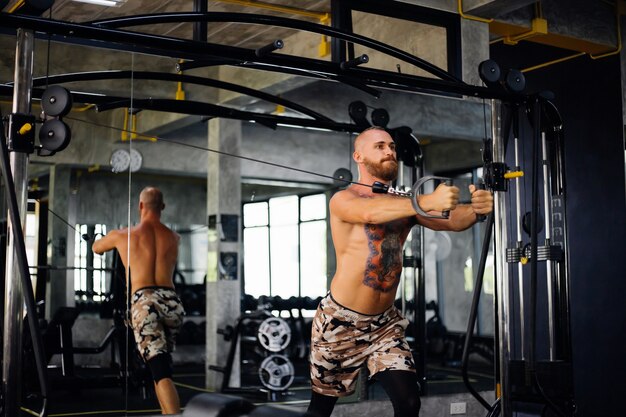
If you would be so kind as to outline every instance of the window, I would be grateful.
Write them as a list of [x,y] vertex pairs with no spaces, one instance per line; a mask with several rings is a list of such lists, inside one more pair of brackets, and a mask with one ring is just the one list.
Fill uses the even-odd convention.
[[294,296],[315,298],[325,293],[327,286],[326,270],[327,266],[326,253],[327,249],[326,240],[327,231],[326,220],[326,197],[324,193],[300,197],[296,195],[272,198],[265,202],[250,203],[243,205],[243,215],[244,231],[243,235],[244,255],[244,292],[257,297],[261,295],[279,296],[283,298]]
[[82,238],[83,235],[94,236],[106,234],[106,226],[101,224],[91,225],[81,225],[76,225],[74,262],[75,298],[77,304],[89,304],[93,302],[99,303],[105,300],[107,294],[109,289],[109,278],[106,274],[110,271],[106,268],[106,253],[99,255],[92,252],[90,243]]

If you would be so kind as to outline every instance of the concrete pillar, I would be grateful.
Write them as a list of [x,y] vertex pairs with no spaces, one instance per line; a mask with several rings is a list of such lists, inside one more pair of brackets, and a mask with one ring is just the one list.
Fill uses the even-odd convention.
[[460,23],[461,29],[461,48],[462,70],[462,80],[469,84],[480,86],[482,82],[479,76],[478,67],[482,61],[489,59],[489,24],[466,19],[461,19]]
[[[241,165],[239,159],[210,152],[208,158],[207,210],[209,226],[206,302],[206,365],[225,366],[231,342],[226,342],[221,335],[217,335],[217,329],[234,324],[235,319],[240,315],[241,237]],[[209,123],[208,146],[212,149],[234,154],[239,154],[241,143],[242,130],[240,121],[220,119],[211,119]],[[207,369],[206,383],[207,389],[220,389],[224,375]],[[239,354],[234,359],[230,382],[230,386],[239,386]]]
[[[72,225],[75,220],[75,210],[71,210],[75,196],[70,193],[71,168],[57,165],[50,168],[49,197],[49,209],[65,219]],[[48,232],[48,264],[54,266],[73,266],[74,242],[74,231],[49,213]],[[57,270],[51,269],[50,274],[50,279],[47,285],[46,317],[50,318],[59,307],[75,305],[74,294],[74,270]]]

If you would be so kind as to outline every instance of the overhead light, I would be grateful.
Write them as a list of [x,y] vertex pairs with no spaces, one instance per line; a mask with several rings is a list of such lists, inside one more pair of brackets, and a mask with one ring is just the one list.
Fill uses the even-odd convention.
[[123,4],[128,0],[74,0],[72,1],[104,6],[115,7],[119,7]]

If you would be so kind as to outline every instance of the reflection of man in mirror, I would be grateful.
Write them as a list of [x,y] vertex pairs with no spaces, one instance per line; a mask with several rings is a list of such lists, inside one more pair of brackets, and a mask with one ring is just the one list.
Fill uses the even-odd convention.
[[161,212],[165,207],[161,191],[153,187],[148,187],[141,190],[139,202],[140,223],[130,229],[130,237],[128,229],[115,230],[93,243],[93,251],[99,254],[115,248],[119,253],[127,272],[127,280],[132,292],[131,307],[132,326],[139,352],[150,369],[154,380],[155,389],[163,414],[180,414],[180,401],[172,379],[172,362],[171,355],[177,335],[180,329],[184,312],[182,305],[174,289],[173,275],[178,253],[179,236],[160,222]]
[[[493,199],[490,193],[470,185],[471,205],[458,205],[459,188],[440,184],[433,193],[415,196],[416,202],[425,213],[450,210],[449,219],[435,219],[417,215],[410,199],[386,194],[374,194],[371,187],[355,184],[335,194],[330,202],[330,219],[334,246],[336,251],[337,267],[328,295],[320,302],[312,325],[311,356],[312,399],[308,410],[321,417],[330,416],[338,397],[348,396],[354,392],[360,367],[367,366],[370,375],[381,384],[391,399],[395,416],[417,416],[420,408],[419,384],[411,351],[404,335],[408,322],[395,307],[394,303],[402,269],[402,247],[412,227],[417,224],[436,230],[462,231],[477,222],[477,214],[486,214],[492,211]],[[390,135],[382,128],[373,127],[362,132],[355,140],[353,157],[359,168],[359,183],[372,184],[376,181],[388,184],[397,177],[397,166],[395,145]]]

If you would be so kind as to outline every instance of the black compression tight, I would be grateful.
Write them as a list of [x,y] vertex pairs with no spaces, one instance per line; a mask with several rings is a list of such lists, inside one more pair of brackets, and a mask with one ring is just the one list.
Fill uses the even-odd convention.
[[330,417],[336,403],[339,397],[326,396],[313,391],[310,403],[307,411],[313,415],[317,417]]
[[[421,404],[419,396],[419,386],[417,376],[414,372],[395,370],[390,370],[377,373],[374,377],[386,391],[392,403],[394,411],[394,417],[418,417]],[[313,392],[308,411],[318,417],[330,417],[338,398]]]
[[419,385],[417,375],[415,372],[396,370],[390,370],[377,373],[374,377],[382,386],[385,390],[391,401],[394,409],[394,417],[418,417],[421,404],[419,396]]

